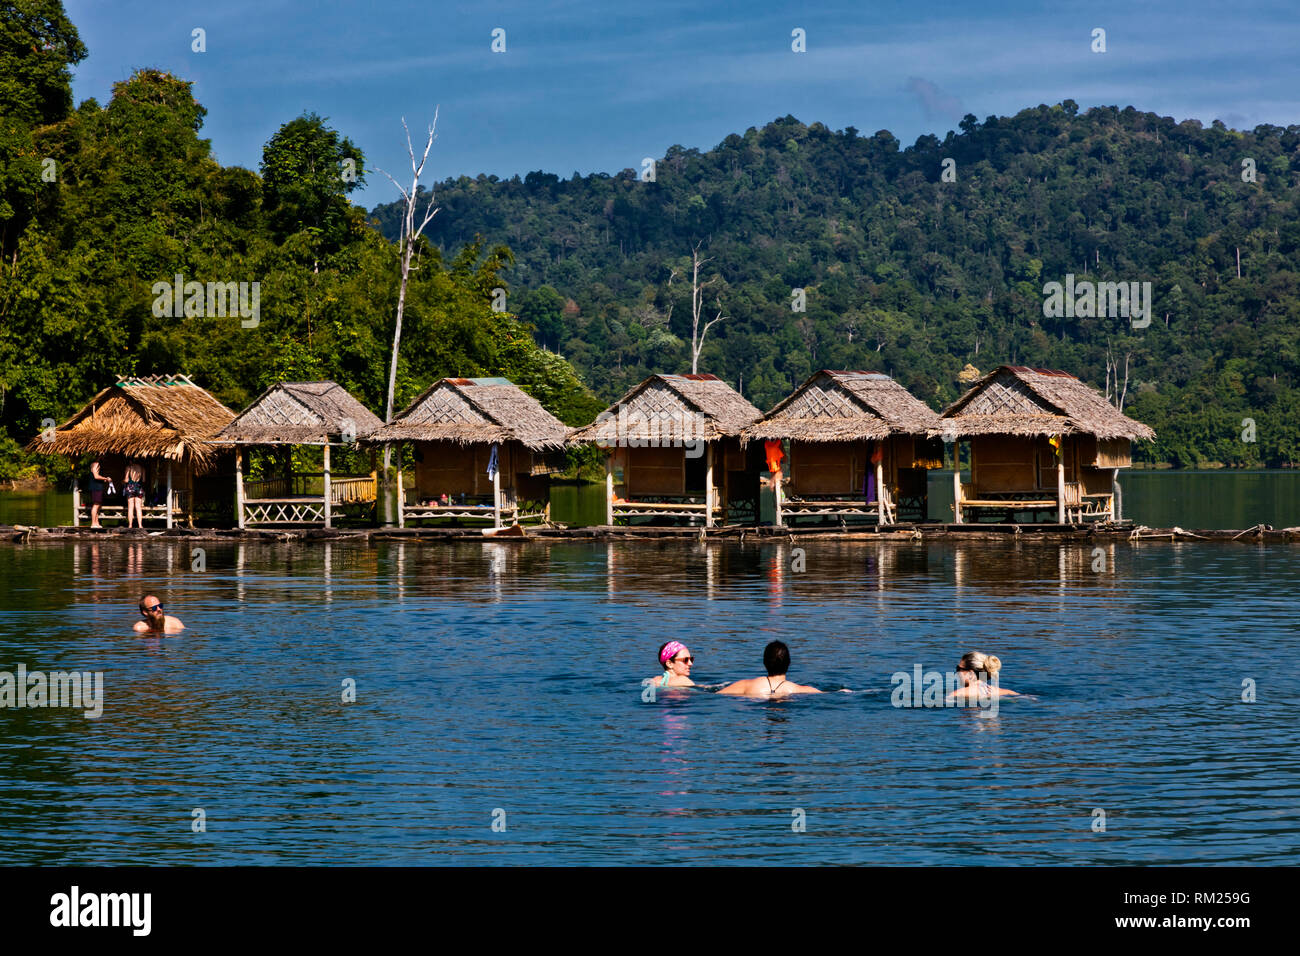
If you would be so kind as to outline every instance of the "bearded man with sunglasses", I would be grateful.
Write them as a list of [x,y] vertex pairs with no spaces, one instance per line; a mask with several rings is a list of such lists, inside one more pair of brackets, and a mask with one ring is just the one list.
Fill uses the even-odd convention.
[[176,633],[184,629],[184,625],[178,618],[165,614],[162,603],[154,595],[145,595],[140,599],[139,608],[143,620],[135,623],[134,628],[135,632],[160,634],[167,633]]

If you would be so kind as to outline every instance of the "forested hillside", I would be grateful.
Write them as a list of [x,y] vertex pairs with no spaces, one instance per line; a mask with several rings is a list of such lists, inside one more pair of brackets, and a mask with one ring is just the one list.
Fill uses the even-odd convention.
[[[440,212],[430,237],[450,253],[478,236],[513,249],[511,308],[535,326],[536,340],[564,355],[607,400],[653,371],[690,371],[690,252],[698,242],[714,282],[705,299],[705,318],[725,315],[706,338],[699,369],[724,377],[760,407],[769,407],[818,367],[887,371],[936,409],[960,394],[959,372],[968,363],[983,371],[1003,362],[1063,368],[1104,389],[1110,355],[1127,412],[1154,426],[1160,438],[1144,457],[1185,467],[1206,461],[1243,465],[1300,463],[1300,216],[1300,126],[1262,126],[1245,133],[1113,106],[1081,111],[1068,101],[980,122],[970,115],[942,140],[927,134],[905,150],[887,130],[868,136],[786,118],[726,139],[708,153],[674,146],[654,165],[654,181],[643,181],[643,169],[565,179],[541,171],[507,180],[461,177],[436,186]],[[1076,279],[1152,283],[1152,324],[1140,330],[1123,318],[1044,318],[1044,283]],[[396,210],[384,205],[372,215],[393,236]],[[795,289],[806,289],[806,312],[793,312]]]
[[[708,153],[675,146],[653,164],[653,182],[631,169],[615,175],[457,178],[436,186],[438,206],[407,299],[396,405],[441,375],[508,375],[569,423],[589,422],[603,403],[652,372],[691,370],[691,251],[705,256],[703,318],[725,317],[709,330],[699,363],[768,408],[819,367],[887,371],[936,409],[960,394],[959,374],[1005,362],[1065,368],[1111,393],[1160,437],[1138,455],[1174,465],[1300,463],[1300,216],[1300,126],[1238,132],[1109,106],[1081,111],[1068,101],[980,123],[971,115],[943,140],[927,135],[905,150],[886,130],[867,136],[785,118],[728,138]],[[366,178],[363,149],[315,114],[289,118],[265,145],[258,171],[218,165],[201,133],[206,112],[184,78],[147,68],[114,85],[109,102],[72,103],[71,72],[87,52],[59,0],[17,0],[0,6],[0,479],[48,464],[19,450],[48,417],[59,421],[119,375],[185,372],[236,410],[273,380],[333,378],[381,412],[397,299],[396,206],[363,212],[348,197]],[[1137,329],[1125,318],[1045,318],[1045,283],[1078,280],[1152,283],[1151,325]],[[156,285],[181,282],[258,284],[260,313],[252,323],[227,315],[158,313]]]
[[[363,151],[314,114],[289,119],[265,146],[260,171],[218,165],[200,132],[206,111],[183,78],[147,68],[116,84],[106,106],[90,99],[73,110],[69,71],[87,52],[59,0],[23,0],[0,6],[0,479],[67,467],[58,459],[26,455],[19,450],[48,417],[59,422],[118,376],[185,373],[237,411],[274,380],[333,378],[372,409],[383,412],[399,277],[396,251],[346,196],[365,180]],[[601,406],[559,356],[538,348],[521,322],[491,308],[492,290],[506,283],[510,250],[470,243],[445,258],[426,244],[408,290],[396,400],[400,409],[421,389],[443,375],[506,375],[525,388],[558,416],[572,424],[588,423]],[[258,283],[258,314],[252,318],[190,310],[188,295],[182,314],[157,315],[155,283],[173,283],[177,275],[186,283]]]

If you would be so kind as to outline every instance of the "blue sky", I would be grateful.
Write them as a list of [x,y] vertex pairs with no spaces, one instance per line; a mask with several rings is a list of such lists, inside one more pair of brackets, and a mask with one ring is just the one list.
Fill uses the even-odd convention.
[[[108,101],[112,84],[144,66],[166,69],[194,82],[195,97],[208,109],[204,130],[220,163],[257,168],[263,145],[281,124],[306,111],[315,111],[361,146],[368,163],[409,180],[401,118],[421,145],[435,106],[441,106],[438,133],[425,181],[483,173],[506,177],[540,168],[563,176],[633,167],[676,144],[708,150],[726,136],[788,114],[837,129],[852,125],[866,134],[887,128],[907,146],[928,131],[942,137],[967,111],[980,118],[1071,98],[1083,107],[1111,104],[1242,128],[1300,123],[1300,21],[1294,1],[1269,3],[899,2],[879,0],[814,5],[752,2],[483,2],[473,3],[259,0],[141,2],[137,0],[64,0],[91,54],[75,72],[74,97]],[[352,198],[368,207],[397,197],[392,184],[376,172]],[[1093,28],[1105,29],[1107,53],[1091,52]],[[206,53],[190,50],[195,27],[206,30]],[[807,53],[791,51],[793,29],[805,30]],[[505,29],[505,53],[492,53],[492,30]]]

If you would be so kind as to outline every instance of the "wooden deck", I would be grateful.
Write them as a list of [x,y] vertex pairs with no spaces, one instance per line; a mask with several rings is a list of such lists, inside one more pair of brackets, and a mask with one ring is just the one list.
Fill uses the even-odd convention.
[[[1300,527],[1276,529],[1263,525],[1241,530],[1152,529],[1127,523],[1076,525],[1066,524],[922,523],[887,526],[861,525],[845,529],[835,526],[798,528],[737,526],[709,529],[698,527],[620,526],[531,528],[523,535],[492,540],[531,541],[622,540],[737,541],[741,543],[771,541],[807,542],[817,539],[908,542],[1004,539],[1031,541],[1126,541],[1130,543],[1183,541],[1300,543]],[[138,537],[214,541],[307,542],[325,540],[348,540],[363,543],[385,539],[427,541],[484,540],[482,528],[378,528],[222,529],[178,528],[150,531],[62,526],[58,527],[0,526],[0,536],[13,540],[131,540]]]
[[336,514],[343,514],[348,510],[373,510],[377,500],[377,475],[330,477],[329,509],[325,508],[325,473],[306,473],[292,476],[242,482],[242,520],[244,524],[272,525],[325,524]]
[[[189,492],[183,489],[173,489],[171,493],[172,506],[170,513],[166,504],[142,507],[142,522],[161,521],[167,528],[179,523],[190,524],[193,517],[189,510]],[[89,526],[91,506],[88,495],[74,489],[73,497],[74,507],[74,524],[78,525],[83,522]],[[100,505],[99,517],[102,524],[104,520],[127,522],[125,501],[119,503]]]

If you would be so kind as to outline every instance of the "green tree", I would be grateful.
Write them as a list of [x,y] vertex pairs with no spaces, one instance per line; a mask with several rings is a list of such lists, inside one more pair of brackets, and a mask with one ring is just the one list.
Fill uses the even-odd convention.
[[0,118],[28,126],[46,125],[66,118],[72,107],[71,69],[88,55],[75,27],[67,16],[61,0],[5,0],[0,6]]
[[319,239],[319,248],[326,254],[336,251],[346,242],[350,231],[350,205],[345,197],[365,181],[364,156],[351,140],[326,126],[324,120],[314,113],[307,113],[281,126],[264,148],[261,168],[265,209],[274,237],[280,241],[293,234],[308,229]]

